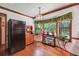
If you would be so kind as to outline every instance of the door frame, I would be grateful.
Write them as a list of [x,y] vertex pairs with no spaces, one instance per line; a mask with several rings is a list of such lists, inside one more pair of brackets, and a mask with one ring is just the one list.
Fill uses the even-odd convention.
[[7,36],[7,15],[3,13],[0,13],[1,18],[2,16],[5,17],[5,25],[1,25],[1,26],[5,26],[5,48],[6,50],[6,46]]

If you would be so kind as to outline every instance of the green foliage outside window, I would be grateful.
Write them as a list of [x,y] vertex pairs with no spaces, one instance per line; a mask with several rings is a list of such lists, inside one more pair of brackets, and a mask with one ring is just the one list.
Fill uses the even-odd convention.
[[50,23],[52,22],[48,23],[43,23],[45,24],[40,23],[36,24],[35,31],[36,34],[40,34],[43,28],[43,31],[48,32],[56,32],[56,23],[52,23],[54,22]]
[[65,21],[61,21],[60,26],[60,30],[61,30],[59,34],[63,37],[67,39],[70,39],[70,20],[63,20]]
[[49,32],[56,32],[56,23],[45,23],[44,26],[44,31]]
[[40,33],[42,29],[42,26],[44,25],[37,23],[39,24],[35,24],[35,34],[40,34]]

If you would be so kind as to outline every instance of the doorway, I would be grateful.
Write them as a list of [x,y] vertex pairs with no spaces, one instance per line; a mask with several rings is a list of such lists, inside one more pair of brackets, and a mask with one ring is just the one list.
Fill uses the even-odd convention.
[[6,18],[6,14],[0,13],[0,56],[3,56],[5,54],[6,44],[6,25],[7,23]]
[[1,37],[2,39],[1,32],[1,16],[0,19],[0,47],[1,45],[1,40],[2,42]]

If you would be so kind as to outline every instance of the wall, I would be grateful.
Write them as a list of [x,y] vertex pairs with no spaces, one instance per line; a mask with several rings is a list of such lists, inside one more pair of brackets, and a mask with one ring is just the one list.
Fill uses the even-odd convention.
[[[51,18],[55,17],[60,16],[69,12],[72,12],[72,37],[79,37],[78,33],[79,31],[79,26],[78,28],[79,22],[79,5],[75,6],[59,11],[46,15],[43,17],[44,19],[47,18]],[[68,43],[66,46],[66,50],[74,54],[79,55],[79,40],[72,39],[72,42]],[[60,40],[60,45],[64,50],[63,44]]]
[[[23,21],[27,22],[26,23],[26,25],[32,25],[34,28],[34,23],[33,19],[20,15],[12,12],[7,11],[3,9],[0,9],[0,13],[8,14],[7,15],[7,23],[9,19],[13,19]],[[3,45],[5,43],[5,39],[3,39],[2,42]]]
[[28,17],[23,16],[12,12],[4,10],[5,9],[0,9],[0,13],[1,13],[7,14],[7,21],[10,19],[20,20],[21,21],[25,21],[27,25],[33,25],[34,23],[33,19],[32,19]]

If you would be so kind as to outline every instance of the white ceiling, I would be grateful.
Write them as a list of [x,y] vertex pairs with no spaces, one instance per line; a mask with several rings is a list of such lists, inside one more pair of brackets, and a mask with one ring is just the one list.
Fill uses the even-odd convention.
[[38,15],[39,10],[38,7],[41,7],[41,13],[44,13],[48,11],[53,10],[60,7],[70,4],[68,3],[0,3],[0,6],[3,6],[8,8],[19,12],[30,16],[34,16]]

